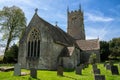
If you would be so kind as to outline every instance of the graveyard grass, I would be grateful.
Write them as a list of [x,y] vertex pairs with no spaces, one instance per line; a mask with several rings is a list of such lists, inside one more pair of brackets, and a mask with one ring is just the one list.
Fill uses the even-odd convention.
[[[37,79],[31,78],[30,75],[22,76],[13,76],[13,71],[7,72],[0,72],[0,80],[94,80],[94,76],[92,72],[92,67],[90,64],[89,67],[84,69],[83,71],[82,69],[82,75],[77,75],[76,76],[75,71],[67,72],[66,70],[63,75],[65,75],[63,77],[59,76],[57,76],[57,72],[55,71],[40,70],[37,71],[38,75],[37,73]],[[98,64],[98,68],[100,69],[101,73],[101,74],[105,75],[106,80],[120,80],[120,75],[112,75],[110,71],[109,70],[105,70],[107,69],[102,65],[104,64]],[[22,69],[22,72],[26,72],[29,73],[29,70]],[[120,72],[120,66],[119,68],[119,74]],[[118,65],[117,63],[116,65]]]

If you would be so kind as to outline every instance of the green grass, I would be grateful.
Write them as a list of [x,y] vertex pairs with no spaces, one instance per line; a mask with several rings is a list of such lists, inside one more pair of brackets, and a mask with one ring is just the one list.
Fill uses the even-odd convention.
[[15,64],[0,64],[0,67],[4,66],[5,67],[15,66],[13,65]]
[[[34,79],[29,76],[31,75],[23,76],[13,76],[13,71],[7,72],[0,72],[0,80],[94,80],[94,76],[92,72],[92,67],[90,64],[89,68],[87,68],[82,71],[82,75],[76,75],[74,71],[70,72],[64,72],[64,76],[63,77],[59,76],[57,76],[57,72],[55,71],[40,70],[37,71],[38,75],[37,73],[37,79]],[[120,80],[120,75],[112,75],[110,71],[105,69],[106,68],[102,65],[104,64],[98,64],[98,68],[101,70],[101,74],[105,75],[106,79],[107,80]],[[22,72],[28,72],[29,74],[29,70],[26,70],[22,69]],[[120,71],[120,66],[119,68],[119,73]]]

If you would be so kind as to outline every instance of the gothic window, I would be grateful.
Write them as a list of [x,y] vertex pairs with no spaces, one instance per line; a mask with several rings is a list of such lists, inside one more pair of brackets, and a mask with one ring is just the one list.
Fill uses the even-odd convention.
[[32,58],[33,57],[37,57],[35,58],[39,57],[40,51],[40,34],[38,30],[37,29],[33,29],[30,33],[28,38],[27,49],[27,57]]

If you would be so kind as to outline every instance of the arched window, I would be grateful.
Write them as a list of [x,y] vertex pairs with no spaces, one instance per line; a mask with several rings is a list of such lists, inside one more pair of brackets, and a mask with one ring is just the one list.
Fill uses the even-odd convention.
[[36,58],[39,57],[40,51],[40,34],[38,30],[37,29],[33,29],[30,33],[27,41],[27,57],[31,58],[36,57]]

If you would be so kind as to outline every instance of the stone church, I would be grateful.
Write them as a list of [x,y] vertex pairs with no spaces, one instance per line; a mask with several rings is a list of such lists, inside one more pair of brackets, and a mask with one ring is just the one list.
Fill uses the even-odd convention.
[[20,63],[22,67],[23,68],[27,68],[27,69],[31,68],[42,69],[53,70],[57,69],[57,66],[63,66],[64,68],[71,69],[75,68],[75,67],[81,63],[89,62],[88,61],[89,57],[92,52],[96,53],[98,62],[100,61],[99,45],[99,41],[98,39],[88,40],[85,39],[84,21],[83,14],[83,13],[80,8],[79,10],[77,10],[69,12],[69,10],[67,10],[68,22],[67,29],[67,33],[58,27],[58,25],[55,25],[55,26],[49,23],[37,15],[37,10],[36,10],[34,15],[31,20],[28,26],[27,26],[24,34],[20,40],[19,45],[18,63]]

